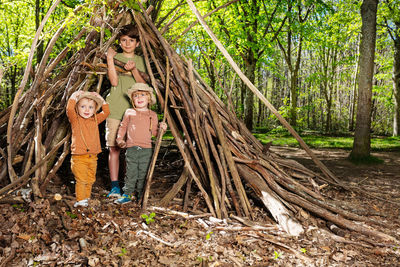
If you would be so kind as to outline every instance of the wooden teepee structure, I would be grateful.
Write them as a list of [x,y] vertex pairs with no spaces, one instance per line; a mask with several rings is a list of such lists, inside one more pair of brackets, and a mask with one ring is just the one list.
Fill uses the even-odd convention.
[[[48,45],[43,58],[37,67],[28,88],[24,91],[31,70],[32,50],[25,74],[13,105],[0,114],[0,131],[7,134],[7,141],[1,139],[0,150],[2,159],[0,167],[0,182],[5,185],[0,190],[0,198],[4,198],[17,189],[29,183],[35,195],[40,197],[46,193],[46,186],[55,175],[69,151],[70,128],[65,115],[66,100],[75,90],[87,90],[105,93],[102,84],[105,74],[104,53],[114,41],[119,28],[129,23],[137,24],[140,34],[141,46],[149,74],[148,81],[155,89],[159,103],[164,107],[164,97],[168,86],[168,104],[164,114],[185,164],[184,169],[178,181],[161,201],[160,205],[168,203],[184,185],[190,186],[193,180],[205,201],[208,209],[215,217],[226,218],[230,212],[253,219],[253,208],[249,200],[250,195],[257,197],[270,212],[279,225],[290,234],[299,235],[304,231],[301,222],[312,216],[317,216],[340,227],[385,240],[395,240],[391,236],[357,222],[366,222],[381,225],[379,221],[372,221],[339,207],[320,192],[320,187],[329,184],[340,186],[332,174],[318,161],[323,172],[323,176],[316,174],[295,161],[284,159],[271,152],[259,142],[235,115],[230,104],[223,103],[192,67],[190,60],[184,60],[171,47],[149,17],[151,10],[145,11],[139,2],[142,12],[114,7],[113,17],[105,17],[105,6],[94,10],[91,20],[92,26],[101,27],[101,31],[82,29],[73,42],[85,38],[85,46],[71,57],[61,70],[56,71],[58,64],[65,59],[69,49],[68,45],[54,60],[47,61],[54,45],[65,28],[60,28]],[[105,27],[112,27],[115,33],[108,41],[103,40]],[[38,31],[31,47],[35,47],[47,15]],[[168,74],[167,60],[172,68]],[[58,2],[57,0],[49,12],[53,11]]]

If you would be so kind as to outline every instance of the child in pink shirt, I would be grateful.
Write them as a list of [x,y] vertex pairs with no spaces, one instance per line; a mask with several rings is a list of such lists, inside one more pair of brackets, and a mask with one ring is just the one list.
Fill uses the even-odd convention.
[[151,137],[158,135],[158,126],[165,131],[168,125],[162,121],[159,125],[157,114],[153,111],[149,109],[149,105],[155,104],[156,100],[152,90],[154,89],[143,83],[136,83],[128,91],[128,95],[132,102],[133,108],[127,109],[121,122],[116,139],[118,146],[122,148],[126,148],[126,171],[125,184],[123,188],[124,194],[114,203],[122,204],[130,202],[135,191],[137,192],[137,200],[141,197],[147,172],[152,156],[152,148]]

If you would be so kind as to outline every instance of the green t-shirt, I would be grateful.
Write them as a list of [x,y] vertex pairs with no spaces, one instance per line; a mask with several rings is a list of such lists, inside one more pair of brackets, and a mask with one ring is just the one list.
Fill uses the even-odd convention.
[[[131,108],[131,103],[129,98],[126,94],[127,90],[131,88],[136,82],[132,74],[130,72],[125,74],[118,73],[118,85],[115,87],[111,87],[110,93],[107,95],[106,100],[109,104],[110,112],[109,118],[117,119],[118,120],[122,120],[124,114],[127,108]],[[133,61],[136,63],[136,67],[139,71],[147,73],[144,60],[142,56],[135,55]],[[118,53],[114,58],[125,63],[133,59],[125,57],[122,53]]]

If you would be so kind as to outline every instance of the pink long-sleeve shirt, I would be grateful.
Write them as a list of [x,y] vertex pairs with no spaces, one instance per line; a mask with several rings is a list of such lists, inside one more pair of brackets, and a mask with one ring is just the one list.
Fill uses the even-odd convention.
[[127,109],[121,122],[120,125],[117,136],[117,143],[121,141],[126,140],[126,146],[129,147],[135,146],[139,146],[143,148],[152,148],[151,137],[157,135],[158,131],[158,119],[157,115],[154,111],[150,110],[144,111],[140,111],[133,109]]

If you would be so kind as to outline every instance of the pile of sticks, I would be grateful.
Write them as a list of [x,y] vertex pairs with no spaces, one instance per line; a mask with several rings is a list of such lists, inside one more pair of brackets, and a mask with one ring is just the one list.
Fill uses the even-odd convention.
[[[323,195],[321,189],[327,185],[340,186],[335,179],[314,173],[295,161],[281,158],[259,142],[235,115],[232,102],[225,104],[203,80],[193,68],[191,61],[182,59],[167,42],[149,17],[150,9],[146,11],[140,3],[142,13],[116,8],[114,17],[107,17],[105,7],[95,9],[90,23],[101,31],[82,29],[73,42],[85,37],[85,47],[76,53],[61,67],[59,62],[66,61],[69,45],[55,59],[47,61],[54,45],[64,29],[60,28],[49,43],[43,59],[33,72],[28,62],[26,77],[30,75],[32,80],[28,89],[23,90],[26,84],[22,83],[13,105],[0,114],[0,132],[7,135],[7,140],[0,140],[1,165],[0,170],[0,181],[3,186],[0,190],[0,198],[4,198],[17,189],[29,183],[36,198],[46,194],[46,186],[55,175],[69,152],[70,130],[65,113],[66,100],[76,90],[96,91],[103,95],[107,89],[102,86],[106,74],[105,53],[114,42],[119,28],[129,23],[134,23],[139,27],[141,47],[148,71],[148,82],[155,89],[159,103],[163,107],[167,86],[168,102],[164,114],[184,162],[184,169],[179,179],[161,201],[160,205],[166,205],[186,185],[183,207],[187,211],[194,180],[196,190],[200,191],[210,213],[217,218],[225,218],[234,213],[239,216],[254,218],[253,207],[249,198],[254,196],[259,199],[277,222],[287,232],[295,236],[305,232],[301,221],[307,221],[310,216],[317,216],[340,227],[388,241],[396,240],[391,236],[354,221],[383,225],[381,222],[370,220],[339,207]],[[104,41],[104,29],[110,26],[115,33],[109,40]],[[171,67],[167,67],[167,60]]]

